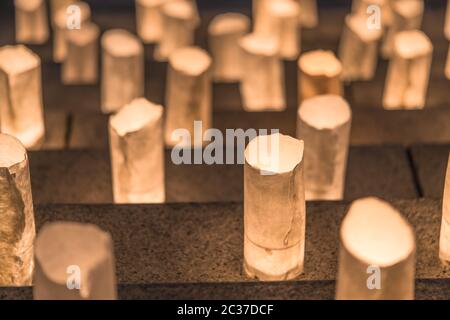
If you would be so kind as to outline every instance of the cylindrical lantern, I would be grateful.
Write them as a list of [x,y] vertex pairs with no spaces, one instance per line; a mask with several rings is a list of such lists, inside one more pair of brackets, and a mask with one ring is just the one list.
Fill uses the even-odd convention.
[[378,58],[378,43],[382,36],[382,29],[368,29],[366,25],[367,21],[367,17],[348,15],[345,20],[345,25],[342,34],[339,50],[339,58],[342,64],[342,79],[345,81],[370,80],[374,77],[376,70]]
[[279,55],[282,59],[289,60],[296,60],[300,53],[301,42],[300,41],[300,30],[298,19],[300,12],[300,8],[297,2],[290,0],[283,0],[281,1],[271,1],[268,5],[267,10],[270,23],[270,30],[268,33],[268,37],[274,37],[277,42]]
[[[200,131],[209,129],[212,124],[212,97],[211,68],[212,60],[208,53],[197,47],[186,47],[177,50],[170,56],[167,80],[167,88],[166,97],[167,109],[165,127],[165,141],[166,145],[172,147],[176,145],[180,146],[180,142],[176,130],[181,129],[188,131],[195,147],[201,147],[202,140],[198,146],[198,141],[194,139],[195,135],[202,136],[202,132],[194,132],[197,130],[194,121],[201,121]],[[190,141],[183,141],[190,145]]]
[[450,41],[450,3],[449,1],[447,5],[446,16],[445,21],[444,32],[446,39]]
[[343,86],[341,81],[342,69],[342,63],[335,57],[334,53],[330,51],[317,50],[302,54],[298,62],[299,101],[319,95],[330,94],[343,95]]
[[397,210],[387,203],[376,198],[366,198],[353,202],[340,227],[340,248],[338,272],[337,279],[336,298],[340,300],[405,300],[414,299],[415,265],[415,238],[413,229]]
[[425,107],[426,98],[430,75],[431,64],[432,60],[433,46],[429,38],[421,31],[415,30],[413,31],[406,31],[398,33],[395,38],[393,55],[390,61],[385,86],[383,100],[383,107],[386,109],[421,109]]
[[243,37],[240,41],[240,45],[243,51],[243,75],[240,89],[243,101],[243,106],[246,111],[266,111],[270,110],[277,111],[283,111],[286,107],[284,69],[278,54],[278,48],[277,43],[274,39],[262,37],[252,34]]
[[98,78],[98,47],[99,29],[94,23],[86,23],[82,29],[69,32],[68,31],[66,39],[68,51],[62,67],[62,82],[65,84],[93,84],[97,82]]
[[175,1],[171,1],[163,5],[161,11],[163,26],[163,35],[156,48],[154,54],[154,58],[159,61],[166,61],[169,57],[176,49],[194,45],[194,32],[196,25],[195,20],[196,14],[194,6],[189,1],[181,0],[177,0]]
[[449,78],[450,80],[450,45],[449,48],[448,52],[446,65],[445,70],[445,74],[448,80]]
[[240,38],[249,32],[250,25],[250,21],[248,17],[242,14],[236,13],[225,13],[217,16],[213,19],[208,28],[209,40],[209,46],[213,59],[213,80],[219,82],[238,82],[242,77],[242,53],[239,44]]
[[71,5],[78,9],[73,13],[68,13],[68,7],[62,7],[56,12],[55,21],[53,32],[54,32],[53,39],[53,58],[55,62],[63,62],[67,55],[67,46],[66,39],[67,33],[79,30],[84,28],[84,24],[90,20],[91,14],[90,8],[88,4],[80,1],[81,2],[75,2]]
[[315,0],[296,0],[299,2],[300,6],[300,22],[302,26],[302,27],[309,28],[314,28],[318,26],[319,22],[317,1]]
[[139,36],[144,43],[153,43],[158,42],[161,40],[163,32],[163,26],[161,14],[161,9],[163,4],[170,0],[136,0],[136,14],[137,32]]
[[1,223],[0,228],[0,286],[27,286],[31,285],[34,266],[33,259],[33,246],[35,235],[35,231],[34,214],[28,160],[27,153],[20,141],[13,137],[5,134],[0,134],[0,219]]
[[47,10],[45,0],[14,0],[15,8],[15,30],[16,42],[30,44],[43,44],[49,39],[49,30],[47,18]]
[[163,116],[163,107],[150,102],[143,98],[139,98],[126,105],[116,114],[111,117],[109,123],[110,149],[112,168],[113,194],[115,203],[163,203],[165,199],[164,174]]
[[249,143],[245,151],[244,182],[244,267],[248,276],[257,278],[264,281],[288,280],[296,277],[303,271],[304,259],[305,231],[305,202],[303,178],[303,142],[288,136],[277,134],[256,137]]
[[53,222],[43,226],[36,239],[35,250],[35,261],[36,265],[34,279],[33,296],[35,300],[112,300],[117,298],[114,253],[113,243],[110,234],[93,225],[70,222]]
[[344,196],[345,178],[349,145],[351,124],[351,110],[348,104],[342,97],[335,95],[321,95],[303,101],[298,111],[297,124],[297,137],[305,142],[305,147],[304,157],[305,161],[305,186],[306,200],[342,200]]
[[[450,41],[450,2],[448,2],[447,7],[445,25],[445,31],[444,29],[445,36],[448,41]],[[445,70],[445,74],[448,80],[449,78],[450,80],[450,45],[449,47],[447,59]]]
[[424,11],[424,4],[423,0],[410,0],[406,1],[402,0],[403,1],[391,1],[392,13],[392,23],[387,32],[382,48],[382,53],[384,58],[390,58],[393,53],[395,37],[399,32],[411,30],[420,29],[422,22],[423,15]]
[[17,46],[6,46],[0,48],[0,127],[2,132],[15,136],[24,144],[26,148],[36,148],[40,146],[44,139],[45,130],[43,112],[42,86],[41,83],[41,61],[38,55],[35,54],[24,46],[19,45]]
[[253,32],[257,34],[266,34],[269,29],[270,29],[269,24],[267,13],[267,4],[274,0],[252,0],[252,8],[253,28]]
[[443,199],[442,208],[442,219],[440,236],[439,255],[440,258],[443,263],[448,265],[450,262],[450,155],[449,155],[446,175],[445,180]]
[[115,29],[107,31],[103,34],[101,42],[102,48],[102,72],[101,95],[101,108],[104,113],[109,113],[114,112],[134,99],[143,96],[144,92],[144,49],[142,44],[137,37],[125,30],[119,29]]

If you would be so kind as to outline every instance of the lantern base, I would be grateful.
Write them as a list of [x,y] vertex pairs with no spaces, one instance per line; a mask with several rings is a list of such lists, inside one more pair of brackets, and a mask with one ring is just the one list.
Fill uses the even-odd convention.
[[299,276],[303,271],[303,261],[304,251],[301,242],[285,249],[279,249],[275,250],[263,248],[256,245],[246,238],[244,241],[244,269],[246,274],[251,278],[255,278],[262,281],[278,281],[291,280]]

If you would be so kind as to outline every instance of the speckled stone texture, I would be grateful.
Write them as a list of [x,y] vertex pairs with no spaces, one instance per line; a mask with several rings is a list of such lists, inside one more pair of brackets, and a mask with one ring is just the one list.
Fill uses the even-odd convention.
[[419,181],[420,191],[423,196],[429,198],[441,198],[442,200],[443,194],[446,170],[450,151],[450,144],[446,145],[421,145],[413,146],[410,151],[418,181]]
[[[329,280],[322,281],[296,281],[269,283],[253,282],[217,283],[177,284],[118,285],[118,295],[120,300],[141,300],[145,299],[158,300],[193,300],[197,299],[206,300],[330,300],[334,299],[335,291],[335,281]],[[450,279],[422,279],[416,281],[416,285],[415,300],[444,300],[450,297]],[[32,291],[31,287],[24,287],[22,288],[0,288],[0,300],[8,299],[19,300],[32,300]]]
[[[305,255],[305,273],[293,281],[267,284],[248,279],[242,271],[242,245],[243,221],[242,204],[238,203],[152,205],[136,206],[123,206],[101,205],[94,206],[64,205],[36,206],[36,221],[38,231],[47,221],[66,220],[96,224],[111,234],[114,240],[118,281],[121,285],[119,294],[122,299],[133,298],[199,299],[203,298],[226,299],[331,299],[334,295],[334,282],[337,266],[339,225],[348,208],[348,203],[331,203],[317,202],[307,204],[306,250]],[[440,204],[438,200],[392,200],[393,205],[404,214],[415,229],[417,245],[417,299],[437,299],[450,298],[450,269],[443,267],[438,258],[438,242],[440,223]],[[30,290],[25,288],[15,289],[0,289],[0,298],[30,298]]]
[[[36,207],[36,219],[37,231],[47,221],[66,220],[96,224],[106,231],[110,232],[114,240],[117,268],[118,282],[126,284],[183,283],[202,282],[232,282],[249,281],[243,273],[242,266],[243,209],[241,203],[212,203],[206,204],[130,205],[121,206],[107,205],[52,205]],[[338,232],[341,221],[348,208],[348,203],[322,202],[307,203],[307,216],[305,262],[305,272],[298,280],[333,280],[336,274],[338,247]],[[408,219],[415,229],[417,245],[417,279],[436,279],[450,276],[450,270],[443,267],[438,258],[438,241],[441,217],[440,204],[439,200],[392,200],[392,204]]]
[[[108,150],[78,150],[35,152],[29,152],[33,196],[34,202],[38,204],[47,203],[112,203],[111,170]],[[351,200],[365,196],[373,195],[381,197],[406,198],[417,198],[417,193],[406,152],[402,147],[388,146],[390,147],[350,147],[345,194],[345,200]],[[243,165],[175,165],[171,160],[170,151],[166,151],[165,158],[166,182],[166,196],[167,202],[210,202],[243,201]]]

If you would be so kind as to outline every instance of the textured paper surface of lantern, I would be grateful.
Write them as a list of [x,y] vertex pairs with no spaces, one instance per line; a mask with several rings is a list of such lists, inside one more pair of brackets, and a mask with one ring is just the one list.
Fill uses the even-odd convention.
[[443,199],[442,208],[443,212],[442,215],[441,230],[440,235],[439,256],[442,262],[447,265],[450,263],[450,155],[449,155],[446,175],[445,180]]
[[450,80],[450,45],[449,48],[448,52],[446,65],[445,70],[445,74],[448,80],[449,78]]
[[43,44],[48,40],[49,34],[49,29],[47,19],[47,10],[45,0],[14,0],[15,8],[15,32],[16,42],[30,44]]
[[209,46],[213,59],[213,79],[218,82],[238,82],[242,77],[242,53],[239,44],[240,38],[249,32],[250,26],[250,21],[248,17],[242,14],[236,13],[227,13],[218,15],[213,19],[208,28],[209,40]]
[[[53,30],[54,33],[53,38],[53,58],[55,62],[63,62],[67,55],[67,45],[66,38],[68,33],[80,30],[75,28],[71,29],[72,28],[71,23],[72,19],[77,19],[77,17],[70,17],[70,15],[67,11],[67,7],[62,7],[56,12],[55,21],[55,26]],[[75,2],[71,4],[79,8],[80,29],[83,29],[84,24],[88,22],[91,16],[91,12],[90,8],[88,4],[84,2]]]
[[254,34],[250,34],[242,38],[239,43],[243,51],[243,75],[240,90],[243,101],[243,108],[248,111],[266,111],[270,110],[277,111],[283,111],[286,107],[285,92],[284,68],[278,54],[278,47],[275,39],[262,37]]
[[99,27],[92,23],[86,23],[82,29],[72,31],[67,33],[66,39],[68,51],[67,55],[62,67],[62,82],[65,84],[93,84],[97,82],[98,78],[98,51]]
[[414,299],[415,265],[415,238],[413,229],[400,213],[389,204],[376,198],[365,198],[353,202],[340,227],[340,248],[336,294],[336,298],[340,300],[407,300]]
[[195,19],[196,15],[193,5],[188,1],[176,0],[166,3],[161,10],[164,33],[154,52],[154,58],[159,61],[166,61],[169,57],[176,49],[194,45],[194,32],[197,24]]
[[395,37],[399,32],[420,29],[422,22],[423,15],[424,11],[424,4],[423,0],[404,0],[400,1],[395,1],[391,3],[392,11],[392,23],[390,27],[387,32],[382,48],[382,55],[386,58],[391,57],[392,53],[393,54]]
[[305,163],[305,188],[306,200],[342,200],[344,195],[345,177],[349,144],[351,124],[351,110],[348,104],[342,97],[334,95],[321,95],[303,101],[298,111],[297,120],[297,137],[305,142],[305,147],[304,155]]
[[[446,39],[449,41],[450,41],[450,2],[448,2],[447,7],[445,25],[445,31],[444,31]],[[445,76],[446,74],[447,79],[450,79],[450,45],[449,47],[447,59],[445,71]]]
[[20,141],[13,137],[5,134],[0,134],[0,222],[0,286],[27,286],[31,285],[34,266],[33,259],[33,244],[35,236],[35,231],[34,214],[29,169],[28,159],[26,151]]
[[110,145],[114,202],[119,203],[163,203],[165,199],[164,174],[163,114],[163,107],[150,102],[143,98],[133,100],[130,104],[125,106],[115,115],[111,116],[109,123]]
[[446,16],[445,21],[444,32],[446,39],[450,41],[450,2],[448,2],[447,5]]
[[107,31],[103,34],[101,42],[102,48],[102,72],[101,95],[101,108],[104,113],[109,113],[114,112],[134,99],[143,96],[144,92],[144,49],[142,44],[137,37],[125,30],[121,29],[115,29]]
[[300,5],[300,22],[303,27],[308,28],[314,28],[318,26],[319,22],[317,1],[315,0],[297,0]]
[[268,33],[268,37],[272,37],[277,41],[278,49],[278,53],[280,57],[286,60],[296,60],[300,52],[300,30],[298,19],[300,12],[300,6],[296,1],[288,0],[283,0],[281,1],[270,1],[267,8],[268,12],[268,18],[270,27],[270,31]]
[[36,265],[34,279],[33,296],[35,300],[112,300],[117,298],[114,250],[113,243],[110,234],[93,225],[70,222],[52,222],[43,226],[36,239],[35,248],[35,261]]
[[273,134],[274,135],[256,137],[248,145],[245,152],[244,181],[244,267],[248,276],[265,281],[287,280],[294,278],[303,272],[305,235],[305,205],[303,175],[303,142],[288,136]]
[[41,65],[40,58],[35,54],[24,46],[20,45],[16,46],[5,46],[0,48],[0,113],[1,131],[16,137],[28,148],[38,148],[43,141],[45,130],[44,124],[41,79]]
[[178,140],[176,129],[187,129],[189,132],[193,142],[188,144],[199,148],[202,143],[193,138],[196,136],[202,136],[202,132],[195,132],[196,128],[193,121],[201,121],[202,125],[200,129],[205,130],[209,129],[212,124],[212,93],[211,70],[212,60],[207,52],[197,47],[187,47],[178,49],[169,57],[169,66],[167,80],[167,86],[166,99],[167,107],[165,125],[165,141],[166,145],[171,147],[182,144],[187,144],[187,141],[182,142]]
[[266,34],[269,28],[268,22],[267,9],[267,4],[274,0],[252,0],[252,6],[253,28],[253,32],[257,34]]
[[421,31],[414,30],[401,32],[396,35],[394,43],[394,51],[393,56],[390,61],[384,90],[383,105],[385,109],[424,109],[430,75],[431,64],[432,60],[433,46],[429,38]]
[[162,5],[169,0],[136,0],[136,14],[137,32],[139,36],[144,43],[154,43],[160,41],[162,37],[163,31],[163,25],[162,21],[161,12]]
[[378,43],[382,36],[382,29],[369,29],[367,26],[367,18],[358,15],[356,16],[348,15],[345,20],[345,24],[342,35],[339,50],[339,58],[342,64],[342,78],[344,81],[367,80],[373,79],[376,70],[378,57]]
[[343,95],[343,88],[341,80],[342,70],[342,63],[335,57],[334,53],[330,51],[317,50],[302,54],[298,62],[299,88],[299,101],[319,95],[328,94]]

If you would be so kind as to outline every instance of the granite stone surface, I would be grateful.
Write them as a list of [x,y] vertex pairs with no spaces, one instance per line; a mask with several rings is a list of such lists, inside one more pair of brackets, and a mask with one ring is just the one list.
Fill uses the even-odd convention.
[[[29,152],[33,198],[35,203],[112,203],[111,167],[108,149],[77,150],[34,152]],[[418,196],[405,149],[393,146],[379,147],[361,147],[350,147],[345,194],[345,200],[351,200],[365,196],[374,195],[382,197],[407,198],[414,198]],[[171,159],[171,151],[167,150],[165,156],[166,188],[166,196],[167,202],[209,202],[242,201],[243,193],[243,166],[238,164],[232,165],[183,164],[175,165]]]
[[[120,296],[124,298],[167,298],[171,296],[181,298],[200,298],[208,296],[212,298],[301,298],[310,297],[332,299],[334,295],[334,280],[336,274],[339,242],[338,238],[339,226],[348,208],[348,203],[330,202],[314,202],[307,205],[305,257],[305,273],[293,281],[283,283],[263,284],[245,277],[242,268],[243,207],[241,203],[184,204],[127,206],[97,205],[52,205],[36,207],[36,222],[38,231],[45,222],[60,220],[92,223],[111,233],[114,242],[118,283],[127,286]],[[449,268],[443,267],[438,258],[438,241],[441,215],[439,200],[391,200],[392,204],[405,216],[415,229],[417,246],[416,271],[418,298],[429,298],[450,297]],[[17,295],[27,295],[27,289],[21,289],[17,292],[8,294],[7,290],[0,290],[0,296]],[[292,295],[297,290],[301,291]]]
[[421,193],[424,197],[431,198],[442,198],[444,189],[445,178],[447,165],[450,152],[450,145],[419,145],[411,147],[411,155],[419,183]]
[[[330,300],[334,299],[335,291],[335,281],[329,280],[317,281],[294,281],[270,283],[252,282],[218,283],[166,284],[128,285],[118,284],[118,298],[122,300],[142,300],[146,299],[155,300],[214,300]],[[450,279],[420,279],[416,281],[415,296],[415,300],[442,300],[450,298]],[[32,300],[32,287],[14,288],[8,288],[2,287],[0,290],[0,300],[8,299],[21,300]]]

